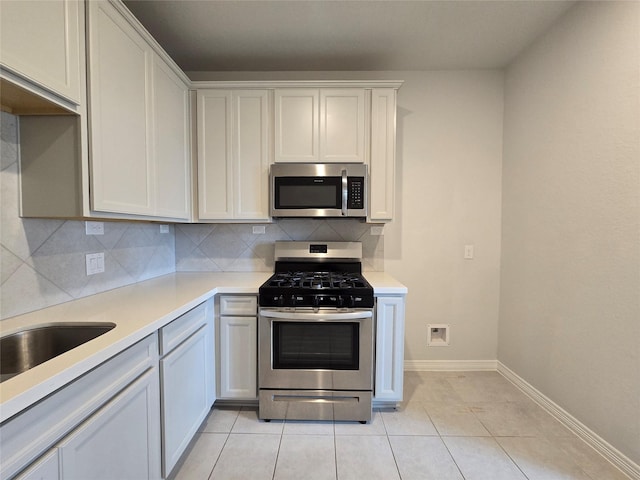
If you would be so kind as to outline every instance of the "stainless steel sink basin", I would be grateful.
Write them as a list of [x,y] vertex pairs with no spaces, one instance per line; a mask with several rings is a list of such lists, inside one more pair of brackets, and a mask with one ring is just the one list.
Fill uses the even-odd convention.
[[51,325],[28,329],[0,338],[0,383],[16,375],[85,343],[113,329],[115,325],[111,323],[75,323],[71,324],[63,324]]

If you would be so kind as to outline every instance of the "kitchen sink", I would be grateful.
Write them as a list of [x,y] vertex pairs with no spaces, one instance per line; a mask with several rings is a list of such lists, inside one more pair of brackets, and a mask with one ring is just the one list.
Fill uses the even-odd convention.
[[116,326],[111,323],[73,323],[42,326],[23,330],[13,334],[0,338],[0,383],[10,378],[66,352],[106,333]]

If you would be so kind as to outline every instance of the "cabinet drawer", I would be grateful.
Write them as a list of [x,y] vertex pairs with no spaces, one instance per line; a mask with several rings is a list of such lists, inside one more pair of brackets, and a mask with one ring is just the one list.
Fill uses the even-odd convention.
[[246,315],[255,316],[257,312],[257,296],[252,296],[228,295],[220,296],[220,315]]
[[206,323],[206,303],[203,303],[178,318],[160,329],[160,354],[164,355],[168,353],[176,347]]

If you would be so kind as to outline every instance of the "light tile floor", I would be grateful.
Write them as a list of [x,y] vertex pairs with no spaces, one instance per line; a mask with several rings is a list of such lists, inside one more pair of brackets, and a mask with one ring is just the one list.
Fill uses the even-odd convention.
[[545,412],[497,372],[405,372],[405,400],[397,410],[375,410],[371,423],[280,421],[264,422],[257,420],[257,408],[239,407],[214,408],[174,476],[176,480],[352,480],[398,479],[407,480],[628,480],[626,476]]

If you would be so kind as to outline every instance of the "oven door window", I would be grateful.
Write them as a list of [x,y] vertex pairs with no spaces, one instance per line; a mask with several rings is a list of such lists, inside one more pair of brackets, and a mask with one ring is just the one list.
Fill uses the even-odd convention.
[[359,323],[355,322],[273,322],[273,355],[272,360],[274,369],[317,369],[340,370],[359,370]]
[[342,203],[341,194],[342,188],[341,177],[275,177],[275,209],[301,209],[316,208],[337,209],[341,208]]

